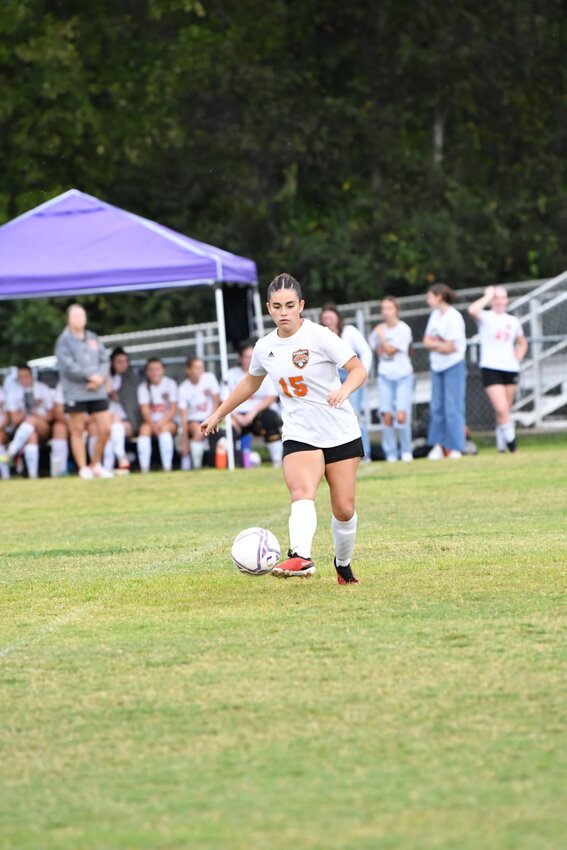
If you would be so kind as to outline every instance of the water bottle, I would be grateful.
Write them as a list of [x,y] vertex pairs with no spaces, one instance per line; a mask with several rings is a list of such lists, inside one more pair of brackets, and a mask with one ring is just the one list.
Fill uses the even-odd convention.
[[221,469],[226,469],[228,466],[228,457],[226,449],[226,438],[221,438],[217,443],[215,454],[215,464],[216,468]]

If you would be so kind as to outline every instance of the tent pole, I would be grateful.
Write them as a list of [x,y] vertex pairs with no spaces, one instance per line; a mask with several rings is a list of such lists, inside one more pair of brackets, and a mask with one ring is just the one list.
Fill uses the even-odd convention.
[[255,287],[253,293],[253,298],[254,312],[256,320],[256,327],[259,339],[264,335],[264,326],[262,306],[259,289],[258,287]]
[[[221,379],[223,390],[227,389],[228,383],[228,357],[226,341],[226,331],[224,307],[222,285],[215,286],[215,298],[217,317],[219,341],[219,349],[221,372]],[[233,432],[231,418],[229,413],[225,418],[225,426],[227,443],[228,465],[229,469],[234,470],[235,466]]]

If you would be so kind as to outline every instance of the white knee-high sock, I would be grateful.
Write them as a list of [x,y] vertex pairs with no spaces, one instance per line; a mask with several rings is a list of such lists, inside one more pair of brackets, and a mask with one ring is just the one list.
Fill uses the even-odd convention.
[[36,444],[28,444],[24,446],[24,456],[27,468],[29,478],[34,479],[38,477],[39,457],[39,446]]
[[159,433],[158,440],[160,455],[162,466],[165,471],[171,471],[172,465],[174,448],[173,435],[169,432]]
[[503,429],[504,427],[502,424],[497,425],[495,430],[496,444],[497,450],[500,452],[504,452],[506,449],[506,442]]
[[114,452],[111,440],[107,440],[104,448],[103,457],[103,465],[107,470],[111,471],[114,469],[115,461]]
[[111,428],[111,444],[115,455],[118,460],[120,460],[125,457],[126,453],[125,448],[125,430],[123,422],[113,422]]
[[52,458],[56,459],[56,466],[58,470],[58,475],[61,475],[67,472],[68,460],[68,455],[69,449],[67,440],[54,438],[51,441],[51,454]]
[[138,436],[137,448],[139,461],[141,471],[145,473],[149,471],[151,459],[151,437],[147,436]]
[[333,515],[331,524],[333,534],[336,564],[342,567],[349,565],[355,547],[357,524],[357,514],[355,512],[349,521],[339,521]]
[[306,559],[311,557],[311,550],[313,538],[315,534],[317,526],[317,516],[314,500],[302,499],[292,503],[289,521],[290,548],[292,552]]
[[278,439],[279,440],[267,443],[267,446],[273,466],[279,467],[282,463],[283,451],[283,445],[282,441]]
[[[0,479],[4,480],[8,480],[10,477],[10,472],[9,465],[5,463],[0,463]],[[4,454],[6,450],[4,445],[0,443],[0,454]]]
[[14,457],[24,446],[34,432],[34,428],[33,425],[27,422],[23,422],[16,430],[13,438],[9,446],[8,452],[11,457]]
[[507,443],[512,442],[515,438],[516,434],[515,433],[515,428],[514,424],[512,420],[511,420],[506,423],[502,424],[502,432]]
[[193,469],[198,469],[202,467],[203,457],[205,450],[205,442],[201,441],[191,440],[190,450],[191,460]]
[[95,447],[97,439],[97,437],[95,436],[89,436],[88,439],[88,455],[91,462],[92,462]]

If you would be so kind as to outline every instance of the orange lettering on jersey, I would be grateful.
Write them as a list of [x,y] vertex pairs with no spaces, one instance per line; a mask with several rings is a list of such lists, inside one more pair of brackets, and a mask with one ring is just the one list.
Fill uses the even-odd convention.
[[300,397],[306,396],[308,392],[308,388],[305,383],[303,376],[290,376],[288,379],[292,389],[292,393],[290,390],[284,378],[280,378],[279,383],[282,388],[283,392],[288,398],[292,398],[293,396]]
[[309,360],[309,349],[300,349],[292,353],[292,361],[294,365],[298,368],[304,368],[307,364]]

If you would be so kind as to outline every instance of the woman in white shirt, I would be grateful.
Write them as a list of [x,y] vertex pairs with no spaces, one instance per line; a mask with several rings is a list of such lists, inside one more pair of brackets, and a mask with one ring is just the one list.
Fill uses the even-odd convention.
[[[528,346],[520,321],[515,317],[506,312],[509,297],[504,286],[489,286],[482,297],[469,306],[468,311],[479,325],[480,343],[480,362],[483,384],[496,416],[496,444],[499,452],[516,451],[516,438],[514,424],[511,417],[511,410],[515,395],[519,374],[520,363],[527,353]],[[491,309],[484,309],[490,305]]]
[[454,291],[445,284],[439,283],[432,285],[427,294],[427,302],[432,311],[427,324],[423,341],[425,348],[429,350],[432,382],[432,392],[428,438],[428,444],[432,446],[428,456],[432,460],[442,459],[445,455],[444,448],[448,453],[448,457],[454,459],[461,458],[465,445],[465,409],[466,367],[465,363],[466,337],[464,320],[461,314],[452,306],[456,299]]
[[200,427],[201,421],[209,416],[220,404],[220,388],[216,376],[211,372],[206,372],[203,360],[197,356],[189,358],[186,362],[185,372],[186,378],[178,387],[178,406],[182,429],[181,453],[182,459],[182,469],[189,469],[189,457],[193,469],[198,469],[202,467],[204,451],[207,445]]
[[370,337],[370,343],[379,357],[378,374],[378,385],[379,407],[382,423],[382,446],[388,462],[398,461],[398,441],[402,461],[409,462],[413,460],[411,436],[412,428],[413,367],[411,362],[412,332],[410,327],[399,318],[399,303],[393,296],[386,296],[381,303],[382,316],[384,321],[376,325]]
[[172,467],[174,448],[174,436],[178,430],[174,420],[177,410],[177,385],[174,380],[166,376],[163,364],[158,358],[152,358],[147,361],[145,369],[146,380],[140,384],[137,391],[138,401],[143,420],[138,437],[138,454],[141,472],[145,473],[149,472],[152,452],[152,437],[157,438],[163,471],[170,471]]
[[[357,525],[355,505],[356,473],[363,450],[358,421],[348,399],[367,379],[366,369],[350,347],[328,329],[303,318],[304,301],[300,284],[290,274],[277,275],[269,286],[267,308],[277,328],[255,344],[248,373],[220,406],[201,426],[205,436],[216,432],[220,420],[257,391],[268,374],[277,389],[282,409],[283,431],[283,473],[292,501],[289,523],[290,543],[289,558],[272,569],[273,576],[305,578],[314,574],[316,569],[311,558],[311,549],[317,525],[315,498],[319,484],[324,477],[329,485],[332,511],[332,526],[337,579],[340,586],[358,583],[351,569],[351,559],[355,544]],[[348,379],[341,384],[338,374],[339,367],[348,371]]]
[[[372,350],[361,332],[352,324],[344,324],[342,316],[338,309],[333,305],[324,305],[320,315],[320,324],[328,328],[342,339],[356,354],[366,369],[369,375],[372,367]],[[362,411],[365,407],[365,390],[363,385],[349,396],[349,401],[359,420],[365,456],[364,460],[371,460],[371,450],[368,431],[361,417]],[[345,369],[339,369],[339,375],[341,382],[345,381],[348,375]]]

